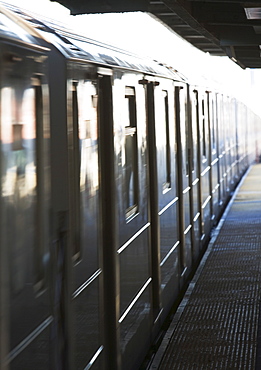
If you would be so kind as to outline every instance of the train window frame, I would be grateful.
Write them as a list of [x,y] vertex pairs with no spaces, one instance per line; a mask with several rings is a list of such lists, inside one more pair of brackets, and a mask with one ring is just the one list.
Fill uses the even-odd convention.
[[202,136],[202,152],[201,150],[202,156],[202,161],[204,164],[207,160],[207,152],[206,135],[207,119],[206,115],[207,107],[205,106],[207,97],[205,93],[204,95],[201,103],[202,107],[202,121],[201,119],[202,124],[201,128]]
[[[125,170],[124,174],[125,200],[125,216],[127,222],[131,221],[138,213],[139,205],[139,182],[138,159],[138,153],[137,130],[137,115],[136,98],[136,94],[135,87],[131,86],[125,86],[125,105],[127,113],[127,119],[125,122],[124,145],[124,160]],[[127,161],[131,160],[130,161],[131,172],[130,177],[128,182],[127,180],[127,168],[128,166]],[[130,198],[130,193],[132,196],[132,201]],[[131,181],[131,176],[134,178]],[[130,190],[132,185],[132,191]]]
[[[188,105],[187,96],[187,90],[181,85],[176,85],[175,88],[175,106],[176,124],[178,123],[179,128],[179,132],[178,136],[182,137],[182,133],[184,137],[184,148],[181,150],[184,150],[184,155],[182,155],[182,160],[186,177],[188,178],[189,176],[189,154],[188,150],[189,146],[188,137],[188,126],[189,124],[187,114],[187,103]],[[184,119],[185,131],[181,130],[181,126],[182,128],[181,121],[182,123],[181,106],[184,113]]]
[[[93,149],[93,145],[97,145],[98,137],[98,94],[95,80],[79,78],[69,80],[69,98],[68,100],[69,120],[68,124],[69,128],[68,132],[69,136],[69,149],[70,187],[70,205],[73,217],[70,217],[71,239],[71,245],[70,243],[73,267],[82,262],[84,251],[86,245],[83,241],[83,236],[86,232],[87,225],[84,211],[87,204],[96,191],[99,182],[98,167],[98,154],[87,159],[87,146]],[[89,176],[89,172],[92,172],[92,181]],[[95,161],[95,169],[91,170],[94,164]],[[93,107],[94,111],[90,111]],[[93,180],[95,177],[95,184]]]
[[37,183],[36,192],[36,234],[38,237],[34,254],[34,264],[35,268],[34,289],[35,294],[39,295],[44,292],[46,283],[46,274],[43,262],[43,258],[45,251],[45,222],[46,224],[44,213],[45,204],[44,195],[44,165],[42,156],[43,152],[44,143],[43,120],[43,89],[41,77],[40,75],[34,75],[31,79],[31,86],[34,92],[35,124],[35,128],[36,142],[35,146],[36,154],[36,179]]
[[162,96],[164,99],[164,127],[166,143],[165,150],[165,160],[166,176],[165,181],[162,186],[163,188],[163,195],[171,189],[171,161],[170,140],[170,133],[169,112],[169,102],[168,91],[166,90],[162,90]]
[[[192,104],[194,105],[192,114],[191,131],[191,136],[192,140],[191,147],[191,160],[192,172],[196,171],[195,170],[195,162],[196,160],[195,155],[193,141],[194,143],[194,133],[196,136],[196,141],[198,146],[199,136],[198,130],[200,126],[200,124],[199,126],[200,120],[199,113],[200,115],[199,108],[199,91],[196,89],[194,89],[193,92]],[[195,118],[195,123],[194,121]]]
[[73,190],[70,196],[72,198],[71,202],[71,206],[73,210],[74,215],[72,229],[73,233],[72,254],[72,261],[76,264],[80,262],[82,256],[81,243],[81,222],[80,189],[80,171],[81,161],[80,157],[79,136],[79,116],[78,93],[78,80],[72,80],[71,90],[72,114],[72,130],[73,159],[72,157],[73,185],[72,183]]
[[212,97],[211,102],[212,100],[212,112],[211,131],[211,135],[212,151],[212,155],[216,154],[217,152],[217,113],[217,98],[216,94],[213,94]]

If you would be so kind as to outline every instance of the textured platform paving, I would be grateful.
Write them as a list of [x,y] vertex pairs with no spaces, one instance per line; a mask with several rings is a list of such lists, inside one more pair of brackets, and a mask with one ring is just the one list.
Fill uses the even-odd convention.
[[199,268],[181,304],[176,313],[168,331],[149,369],[171,370],[182,369],[226,369],[261,369],[261,343],[257,340],[261,333],[258,329],[261,292],[261,163],[251,167],[231,202],[213,236]]

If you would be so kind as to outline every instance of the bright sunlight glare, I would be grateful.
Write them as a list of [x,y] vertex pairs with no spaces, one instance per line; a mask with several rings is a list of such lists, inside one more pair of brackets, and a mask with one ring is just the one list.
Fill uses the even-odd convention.
[[68,28],[89,38],[115,46],[143,56],[147,56],[162,63],[170,65],[189,78],[199,82],[201,78],[209,78],[219,85],[221,85],[228,91],[251,106],[258,114],[261,114],[261,108],[258,97],[260,96],[261,82],[261,70],[256,70],[242,69],[234,63],[227,57],[214,57],[195,48],[157,20],[148,14],[139,12],[131,13],[123,13],[95,14],[72,16],[69,10],[58,3],[47,0],[8,0],[7,3],[13,4],[58,21],[68,25]]

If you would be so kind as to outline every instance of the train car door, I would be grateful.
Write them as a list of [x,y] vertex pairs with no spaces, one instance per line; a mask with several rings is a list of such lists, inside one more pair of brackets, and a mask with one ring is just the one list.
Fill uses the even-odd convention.
[[115,201],[117,213],[116,224],[116,241],[117,245],[116,262],[116,269],[118,265],[118,292],[119,314],[118,321],[120,336],[121,365],[124,370],[138,368],[150,344],[151,332],[151,288],[152,280],[149,261],[150,257],[149,245],[150,241],[150,230],[151,226],[148,213],[148,177],[146,107],[146,87],[143,83],[143,74],[127,72],[114,70],[113,79],[113,100],[115,175],[116,197]]
[[68,135],[69,181],[69,202],[70,206],[69,219],[70,230],[69,243],[72,268],[67,268],[67,273],[71,274],[71,307],[68,325],[71,329],[72,337],[70,341],[70,345],[73,367],[78,368],[88,368],[92,364],[97,368],[102,368],[104,349],[101,330],[102,326],[102,301],[101,297],[102,289],[101,279],[102,275],[102,227],[105,231],[107,226],[103,224],[101,212],[101,178],[99,166],[100,156],[100,148],[99,143],[101,142],[98,111],[100,102],[98,101],[104,94],[99,86],[96,69],[87,64],[73,63],[68,63],[67,98]]
[[201,198],[202,220],[203,224],[202,235],[202,240],[204,244],[209,237],[211,225],[211,199],[212,201],[210,186],[211,161],[210,144],[210,120],[209,97],[209,92],[207,91],[203,92],[203,90],[199,96],[199,103],[201,106],[200,133],[200,144],[201,148],[200,152],[201,156],[200,160],[201,166],[201,171],[200,175],[201,179]]
[[210,139],[211,147],[210,145],[211,161],[211,184],[212,206],[212,222],[216,224],[219,212],[219,189],[220,185],[219,174],[219,166],[218,143],[218,112],[217,93],[211,93],[210,98],[211,96],[210,103],[211,108],[210,125]]
[[70,173],[70,241],[73,257],[72,282],[72,328],[75,352],[74,364],[79,368],[91,367],[117,369],[132,369],[139,365],[150,344],[150,291],[151,281],[149,261],[149,237],[150,223],[148,217],[148,194],[145,89],[139,82],[142,78],[141,74],[119,72],[108,68],[89,69],[87,64],[74,63],[70,64],[70,77],[68,81],[68,133]]
[[230,190],[232,178],[232,152],[231,141],[231,137],[230,135],[232,130],[233,124],[231,120],[231,100],[229,96],[225,96],[227,97],[224,97],[224,105],[225,111],[224,120],[224,124],[225,146],[226,168],[225,185],[226,191],[225,196],[227,201],[227,199],[230,193]]
[[220,182],[220,201],[219,203],[221,208],[223,208],[225,204],[226,196],[226,166],[227,168],[226,161],[226,152],[225,131],[225,113],[226,115],[225,105],[224,100],[225,102],[225,98],[223,95],[219,95],[219,115],[220,117],[218,130],[219,144],[219,160]]
[[[152,254],[152,261],[155,265],[158,253],[159,257],[158,263],[159,279],[159,284],[158,288],[160,309],[155,316],[155,323],[162,323],[179,292],[179,275],[180,271],[179,260],[179,256],[181,244],[178,226],[178,206],[180,201],[177,189],[177,168],[175,119],[174,100],[174,85],[172,80],[157,79],[156,83],[152,81],[153,89],[151,99],[148,104],[154,103],[154,117],[150,117],[148,124],[148,133],[150,144],[150,184],[155,183],[154,187],[151,186],[151,191],[155,191],[154,198],[152,193],[151,195],[150,208],[152,221],[154,217],[154,225],[151,226],[157,229],[158,236],[152,238]],[[154,265],[154,274],[158,273]],[[153,164],[156,168],[152,173]],[[154,135],[154,144],[152,141]]]
[[189,149],[190,145],[189,138],[188,110],[187,93],[187,85],[183,83],[175,83],[175,108],[176,130],[177,156],[177,174],[179,201],[179,220],[180,246],[180,257],[181,277],[185,277],[189,270],[192,260],[192,237],[191,210],[190,200],[191,196],[190,176],[189,172],[190,168],[189,163]]
[[191,213],[193,228],[193,257],[195,261],[199,257],[201,244],[201,238],[203,231],[202,221],[201,198],[201,180],[200,176],[201,170],[201,161],[200,132],[200,125],[201,109],[199,99],[199,91],[193,87],[191,87],[190,94],[191,122],[191,136],[192,140],[191,145],[190,159],[191,173],[192,201],[192,215]]
[[49,222],[50,205],[49,142],[50,138],[49,125],[45,56],[37,46],[32,49],[17,45],[1,42],[0,112],[1,188],[0,218],[1,222],[1,277],[0,281],[1,299],[1,306],[0,310],[1,318],[1,363],[8,368],[31,369],[45,369],[51,367],[50,329],[52,318],[50,299],[50,245]]

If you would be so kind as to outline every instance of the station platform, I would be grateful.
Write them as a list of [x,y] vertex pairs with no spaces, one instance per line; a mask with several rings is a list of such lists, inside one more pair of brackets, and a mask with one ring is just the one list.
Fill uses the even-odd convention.
[[173,318],[168,330],[148,369],[170,370],[222,369],[226,370],[255,369],[261,369],[261,317],[260,310],[261,288],[261,164],[256,164],[250,168],[239,185],[236,191],[212,236],[209,246],[185,295]]

